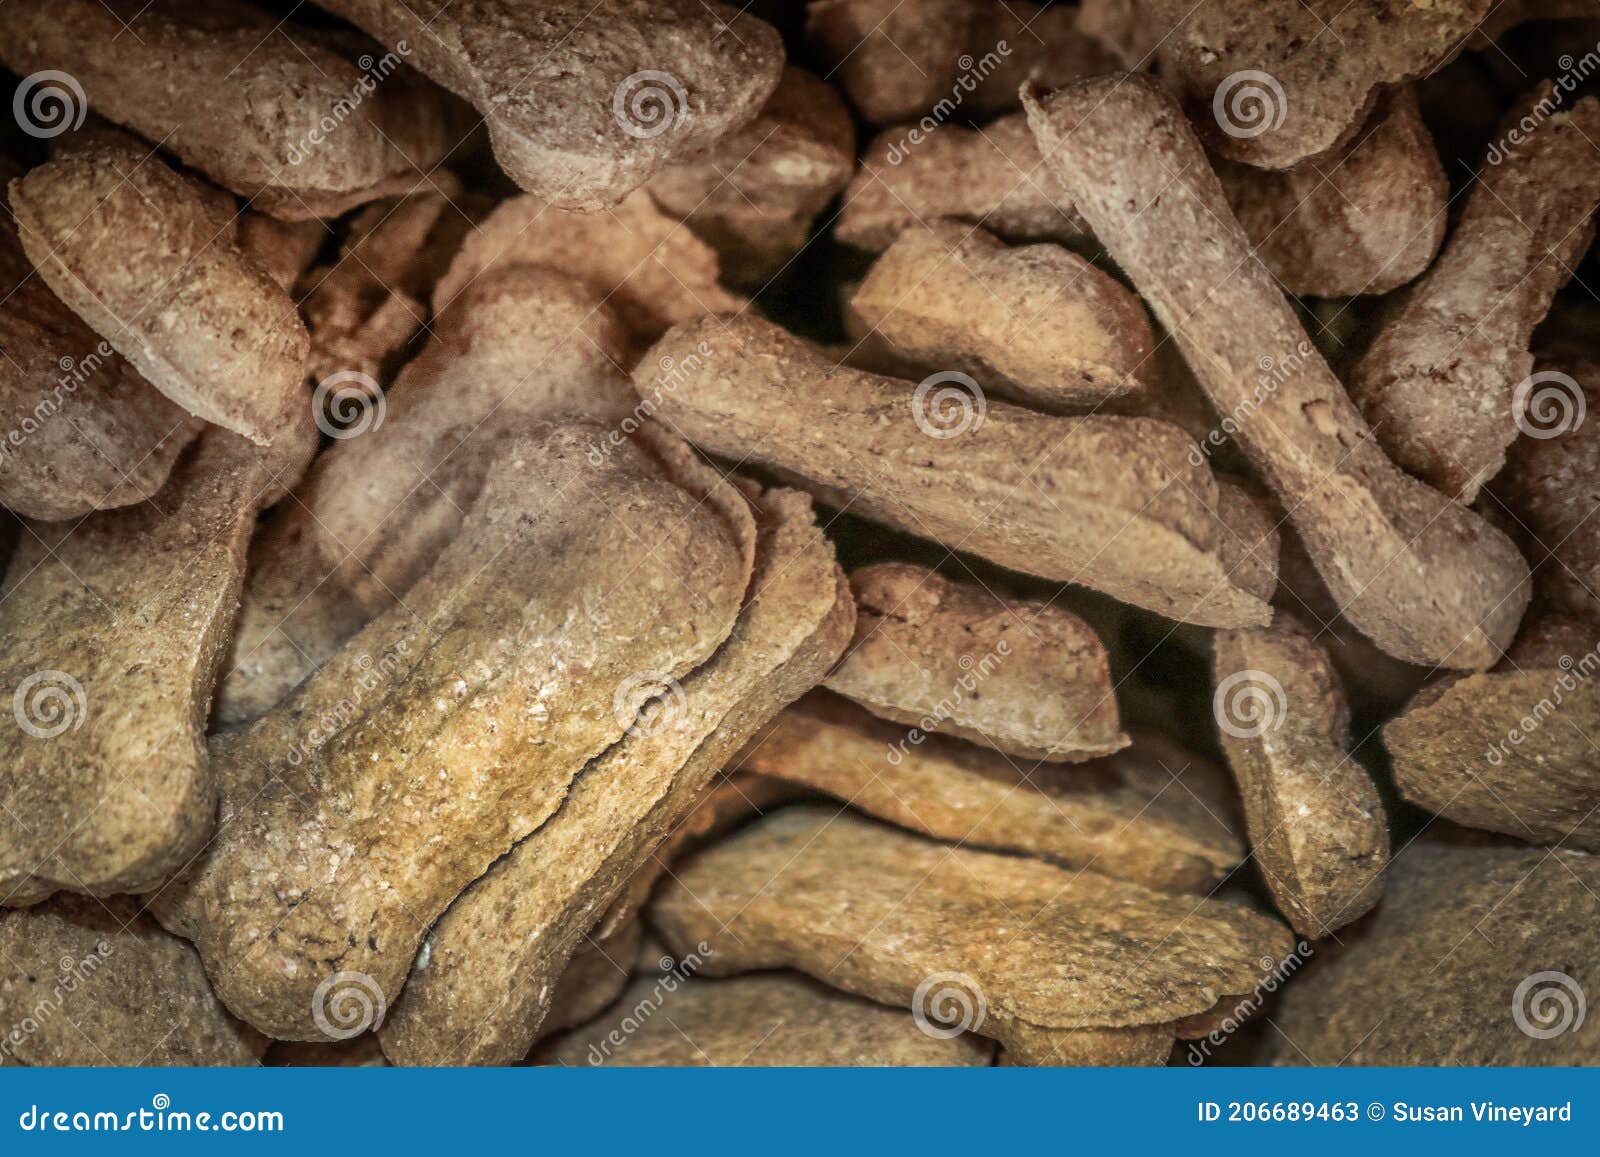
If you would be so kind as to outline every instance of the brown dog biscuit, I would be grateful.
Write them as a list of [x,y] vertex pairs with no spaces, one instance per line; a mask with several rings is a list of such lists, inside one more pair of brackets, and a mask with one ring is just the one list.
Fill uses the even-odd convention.
[[216,796],[203,740],[212,691],[227,645],[256,513],[299,476],[316,442],[307,405],[293,437],[281,430],[272,450],[262,450],[221,429],[209,429],[181,460],[167,487],[145,504],[92,515],[79,523],[28,525],[0,596],[0,637],[6,638],[0,685],[14,690],[15,729],[0,758],[0,903],[25,903],[59,889],[103,895],[152,887],[190,860],[211,830]]
[[49,286],[156,387],[189,412],[266,446],[304,405],[302,383],[310,339],[286,291],[237,246],[232,220],[218,221],[214,193],[130,140],[101,137],[82,142],[11,185],[11,198],[24,248]]
[[1549,117],[1498,158],[1495,144],[1439,261],[1397,307],[1354,372],[1352,389],[1380,443],[1399,465],[1467,503],[1504,465],[1506,448],[1525,430],[1544,430],[1542,382],[1533,377],[1532,334],[1594,237],[1593,217],[1600,200],[1600,159],[1593,142],[1600,133],[1600,101],[1587,97],[1564,109],[1561,91],[1550,85],[1517,109],[1507,127],[1507,139],[1542,113]]
[[1120,729],[1106,650],[1089,626],[1072,613],[1050,603],[1004,599],[981,586],[953,582],[921,567],[887,562],[856,571],[850,578],[857,605],[856,635],[848,652],[823,683],[883,718],[929,731],[951,734],[1029,760],[1079,762],[1121,749],[1129,742]]
[[[411,185],[436,163],[451,145],[440,94],[405,68],[402,55],[369,52],[367,42],[285,22],[265,8],[232,0],[107,0],[12,0],[0,12],[0,60],[23,76],[46,70],[67,72],[77,89],[56,89],[57,113],[81,117],[84,100],[98,113],[164,148],[217,184],[251,200],[252,208],[290,221],[337,215],[352,207]],[[40,87],[32,99],[44,102],[52,90]]]
[[194,948],[161,929],[127,896],[102,900],[63,896],[35,907],[0,912],[0,1026],[0,1066],[247,1066],[259,1064],[268,1041],[228,1014],[212,992]]
[[1288,935],[1277,921],[1229,903],[1166,895],[1089,872],[1072,873],[1041,862],[942,846],[830,809],[792,808],[776,813],[697,857],[652,904],[651,916],[671,947],[684,951],[705,941],[704,967],[711,976],[772,967],[796,967],[838,988],[941,1016],[945,998],[960,995],[963,1027],[994,1038],[1028,1064],[1042,1057],[1056,1030],[1127,1028],[1162,1024],[1210,1008],[1222,992],[1247,991],[1289,949]]
[[152,901],[162,923],[195,941],[224,1002],[245,1019],[287,1039],[325,1039],[345,981],[355,981],[374,1007],[397,996],[426,929],[461,891],[554,812],[582,767],[622,737],[659,682],[683,677],[706,660],[731,628],[748,580],[753,534],[743,500],[693,459],[687,447],[653,431],[592,466],[583,451],[593,428],[560,424],[506,446],[461,531],[401,605],[376,618],[278,709],[212,743],[221,797],[220,829],[202,859]]
[[1214,641],[1213,668],[1216,690],[1212,705],[1223,745],[1244,801],[1252,853],[1278,906],[1293,927],[1304,936],[1323,937],[1360,917],[1379,900],[1389,847],[1386,813],[1371,778],[1349,751],[1349,709],[1340,680],[1319,642],[1282,612],[1271,629],[1219,632]]
[[[1094,80],[1059,92],[1046,103],[1030,95],[1027,108],[1043,154],[1111,253],[1176,339],[1217,410],[1236,422],[1235,438],[1273,486],[1345,617],[1391,654],[1409,661],[1470,669],[1491,666],[1509,643],[1529,598],[1527,565],[1504,535],[1460,505],[1406,475],[1389,461],[1263,266],[1256,261],[1192,130],[1173,101],[1144,78]],[[1261,397],[1247,385],[1263,363],[1289,367]]]
[[1229,815],[1236,805],[1223,770],[1152,735],[1138,735],[1132,747],[1104,759],[1068,767],[1011,759],[967,742],[896,727],[833,695],[813,693],[779,716],[747,746],[739,762],[750,769],[824,791],[877,818],[956,844],[1018,852],[1136,882],[1157,890],[1209,892],[1245,857],[1245,846]]
[[675,328],[647,354],[644,367],[670,359],[678,370],[670,389],[653,390],[636,370],[636,387],[662,418],[710,453],[761,463],[856,512],[1022,571],[1059,581],[1081,583],[1182,621],[1222,626],[1265,622],[1267,590],[1244,589],[1227,571],[1222,554],[1229,533],[1218,514],[1217,484],[1182,430],[1147,418],[1045,416],[987,399],[972,379],[937,374],[917,386],[835,366],[808,345],[766,321],[715,317]]
[[1396,858],[1383,901],[1360,936],[1350,935],[1343,949],[1328,948],[1288,985],[1273,1018],[1272,1061],[1289,1065],[1591,1065],[1600,1060],[1600,1024],[1584,1014],[1584,992],[1593,993],[1600,980],[1592,951],[1596,893],[1600,891],[1600,860],[1582,852],[1440,843],[1418,843]]
[[536,1037],[558,977],[587,932],[605,917],[658,845],[687,814],[717,771],[757,727],[819,678],[846,645],[854,612],[830,549],[812,522],[809,501],[794,492],[777,491],[764,499],[752,590],[730,638],[711,660],[662,694],[658,715],[583,770],[559,813],[466,891],[431,931],[393,1018],[383,1028],[384,1049],[399,1063],[508,1063],[525,1054]]
[[752,119],[777,85],[785,54],[776,30],[733,7],[688,0],[616,0],[598,18],[591,4],[548,0],[532,5],[509,0],[327,0],[324,7],[352,22],[446,88],[472,103],[485,118],[497,161],[523,189],[560,207],[595,212],[619,202],[671,160],[697,153]]

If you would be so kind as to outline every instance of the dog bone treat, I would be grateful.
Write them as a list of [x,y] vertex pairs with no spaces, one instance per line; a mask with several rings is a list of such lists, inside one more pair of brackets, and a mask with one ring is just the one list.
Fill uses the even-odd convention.
[[[1029,94],[1028,109],[1042,152],[1110,252],[1176,339],[1217,410],[1235,419],[1234,437],[1277,493],[1345,617],[1388,653],[1412,662],[1462,668],[1491,667],[1509,643],[1529,598],[1528,567],[1506,537],[1467,509],[1401,472],[1383,455],[1335,376],[1308,341],[1302,324],[1251,251],[1189,126],[1171,100],[1142,77],[1088,81],[1056,94],[1047,104]],[[1255,392],[1250,385],[1264,359],[1289,367],[1271,391]]]
[[1210,148],[1225,158],[1268,169],[1284,169],[1336,147],[1357,131],[1367,112],[1385,89],[1428,74],[1465,48],[1469,37],[1495,6],[1494,0],[1451,0],[1423,3],[1412,0],[1363,0],[1263,5],[1246,0],[1147,0],[1138,6],[1152,38],[1158,38],[1160,74],[1174,89]]
[[196,942],[223,1003],[270,1035],[287,1039],[325,1039],[328,1000],[352,972],[391,1006],[427,928],[461,891],[554,812],[575,775],[626,733],[653,692],[704,663],[732,627],[749,576],[752,533],[743,501],[677,443],[652,431],[595,465],[583,453],[592,428],[574,424],[543,428],[504,449],[458,536],[400,605],[376,619],[278,709],[212,744],[222,803],[217,836],[191,870],[156,896],[151,906],[165,925]]
[[1070,6],[1047,8],[1027,0],[815,0],[807,5],[807,39],[815,57],[869,123],[889,124],[930,113],[941,121],[955,115],[981,116],[1016,108],[1019,85],[1032,76],[1051,86],[1114,68],[1114,58],[1096,41],[1077,29],[1076,11]]
[[1080,257],[1052,244],[1010,249],[982,231],[951,222],[908,228],[879,259],[852,300],[853,309],[901,354],[923,364],[961,370],[978,379],[995,394],[1040,411],[1066,412],[1138,390],[1155,342],[1149,319],[1136,295]]
[[925,568],[889,562],[859,570],[850,577],[857,606],[856,634],[848,654],[823,683],[883,718],[925,731],[950,734],[1029,760],[1078,762],[1122,749],[1129,741],[1120,730],[1106,651],[1089,626],[1070,612],[1046,603],[1002,599],[981,586],[952,582]]
[[1005,116],[977,130],[947,123],[927,132],[914,128],[888,129],[867,143],[860,168],[846,190],[836,226],[836,237],[849,245],[873,251],[886,250],[902,232],[913,226],[949,218],[985,229],[1011,241],[1049,240],[1067,243],[1087,239],[1091,231],[1042,162],[1023,114]]
[[1248,992],[1288,949],[1290,937],[1276,921],[1228,902],[1166,895],[1090,872],[1074,873],[1036,861],[942,846],[835,810],[800,807],[776,813],[697,857],[660,893],[651,908],[653,922],[679,954],[705,941],[704,970],[709,976],[778,967],[794,967],[838,988],[893,1005],[940,1014],[936,983],[942,974],[959,973],[976,990],[965,993],[972,1009],[987,1008],[985,1017],[964,1027],[998,1040],[1018,1063],[1039,1063],[1060,1030],[1130,1028],[1169,1023],[1212,1007],[1219,993]]
[[462,511],[473,502],[496,451],[535,421],[578,414],[598,422],[620,423],[637,405],[623,370],[628,341],[614,314],[595,295],[558,271],[530,266],[508,266],[478,280],[434,323],[434,341],[404,370],[386,395],[384,422],[353,438],[322,459],[301,490],[299,498],[314,514],[316,533],[328,559],[342,561],[355,551],[360,565],[345,564],[341,579],[372,610],[384,609],[415,581],[461,524]]
[[1014,760],[961,740],[912,732],[876,718],[838,697],[816,692],[783,713],[746,748],[743,766],[824,791],[877,818],[953,843],[1024,853],[1166,891],[1207,892],[1244,858],[1245,845],[1229,824],[1231,789],[1222,770],[1152,736],[1141,736],[1131,748],[1099,761],[1070,767]]
[[0,596],[0,685],[15,689],[16,729],[0,755],[0,904],[29,903],[58,889],[103,895],[152,887],[184,864],[211,831],[215,797],[204,745],[205,723],[221,657],[226,648],[256,512],[298,477],[316,444],[308,407],[303,407],[296,433],[280,430],[277,445],[265,452],[218,428],[207,431],[179,463],[168,486],[143,505],[98,513],[74,524],[32,524],[25,530]]
[[636,372],[636,386],[674,428],[712,454],[757,461],[849,497],[851,510],[1018,570],[1059,581],[1081,583],[1176,619],[1210,625],[1254,625],[1268,621],[1267,592],[1238,587],[1224,568],[1220,545],[1228,534],[1217,513],[1217,486],[1208,469],[1189,460],[1194,446],[1175,426],[1144,419],[1050,416],[984,400],[958,381],[928,379],[922,387],[836,367],[780,328],[755,318],[711,318],[676,328],[646,355],[645,368],[669,357],[680,371],[674,389],[651,391]]
[[[1506,448],[1529,426],[1543,427],[1544,384],[1534,379],[1530,336],[1588,248],[1594,233],[1593,216],[1600,199],[1600,159],[1591,143],[1600,133],[1600,102],[1586,97],[1547,120],[1497,159],[1494,146],[1443,254],[1386,323],[1354,373],[1353,390],[1382,445],[1399,465],[1468,503],[1504,465]],[[1525,125],[1532,115],[1526,105],[1516,111]]]
[[1320,938],[1357,919],[1378,901],[1388,854],[1387,817],[1370,776],[1349,754],[1349,711],[1342,685],[1321,645],[1281,612],[1272,629],[1218,632],[1214,642],[1213,668],[1216,687],[1213,706],[1221,741],[1243,797],[1252,853],[1280,911],[1301,935]]
[[1238,222],[1256,246],[1256,254],[1291,294],[1329,296],[1387,293],[1412,280],[1429,267],[1445,237],[1449,186],[1433,140],[1424,124],[1415,94],[1409,87],[1387,98],[1368,124],[1329,157],[1311,159],[1280,172],[1262,171],[1226,161],[1217,162],[1218,174]]
[[594,211],[616,204],[672,160],[695,155],[754,118],[778,83],[785,56],[775,29],[731,6],[688,0],[619,0],[597,15],[590,4],[559,0],[327,0],[321,6],[351,21],[439,84],[472,103],[484,117],[498,164],[524,190],[560,208]]
[[25,251],[51,289],[163,393],[191,413],[266,446],[305,404],[302,381],[310,339],[287,293],[240,250],[228,227],[218,227],[207,189],[127,140],[95,139],[68,150],[11,185],[11,198]]
[[1577,851],[1517,847],[1457,846],[1429,840],[1412,846],[1394,860],[1383,901],[1361,935],[1313,960],[1287,985],[1273,1017],[1272,1060],[1288,1065],[1592,1065],[1600,1061],[1600,1021],[1583,1015],[1584,997],[1600,984],[1600,966],[1594,953],[1595,896],[1600,890],[1600,859]]
[[1592,743],[1600,728],[1600,629],[1589,622],[1542,614],[1528,623],[1500,669],[1431,684],[1383,728],[1383,741],[1392,758],[1397,786],[1407,799],[1465,825],[1509,834],[1525,841],[1600,852],[1600,772]]
[[[1328,157],[1312,159],[1280,174],[1219,161],[1218,174],[1230,204],[1269,270],[1293,294],[1329,296],[1386,292],[1422,274],[1437,251],[1445,228],[1445,184],[1437,153],[1408,93],[1389,99],[1351,141]],[[1046,240],[1082,245],[1091,232],[1061,184],[1044,164],[1022,112],[972,130],[944,123],[929,131],[914,126],[887,130],[868,145],[862,167],[847,191],[836,231],[841,240],[864,249],[882,250],[909,227],[945,217],[980,226],[1011,241]]]
[[0,214],[0,286],[5,304],[0,317],[0,469],[0,504],[24,517],[51,520],[73,519],[97,510],[145,501],[161,488],[177,458],[201,427],[142,379],[135,370],[50,291],[28,261],[11,221]]
[[159,928],[128,896],[101,900],[64,896],[32,908],[0,912],[0,1022],[11,1026],[0,1042],[0,1065],[59,1066],[245,1066],[258,1064],[268,1042],[229,1015],[212,992],[194,948]]
[[1600,622],[1600,521],[1595,520],[1596,501],[1591,481],[1600,476],[1600,385],[1600,361],[1546,360],[1540,361],[1527,402],[1530,435],[1516,440],[1508,451],[1506,468],[1494,483],[1496,501],[1509,509],[1518,526],[1526,531],[1541,593],[1562,612]]
[[817,681],[843,650],[854,622],[847,586],[802,494],[775,490],[762,499],[756,566],[749,598],[728,641],[712,660],[663,693],[656,717],[582,771],[558,813],[460,896],[430,933],[406,989],[382,1031],[386,1053],[399,1064],[512,1063],[529,1051],[559,977],[586,932],[601,919],[662,840],[689,813],[719,769],[761,724]]
[[606,213],[591,214],[561,211],[526,195],[504,201],[465,241],[450,268],[434,290],[434,312],[441,312],[486,271],[508,264],[546,265],[586,284],[616,309],[630,330],[644,341],[653,340],[674,324],[712,313],[741,309],[744,301],[719,288],[717,254],[683,225],[658,209],[648,193],[640,190]]
[[222,0],[199,5],[179,0],[11,0],[0,8],[0,61],[22,76],[50,69],[70,74],[96,113],[133,130],[224,187],[249,199],[254,209],[293,220],[331,216],[415,180],[441,158],[451,144],[439,93],[403,68],[403,53],[382,56],[343,46],[253,5]]
[[[660,944],[648,941],[639,955],[638,974],[612,1012],[541,1049],[534,1057],[541,1064],[573,1066],[983,1066],[992,1063],[993,1043],[970,1035],[930,1034],[908,1013],[843,993],[791,971],[713,980],[695,975],[699,957],[689,953],[680,961],[663,954]],[[662,1015],[639,1015],[650,1008]]]
[[541,1038],[589,1023],[612,1005],[629,986],[644,932],[641,920],[631,920],[621,926],[614,935],[597,939],[592,933],[582,948],[573,955],[551,994],[549,1012],[539,1027]]
[[696,234],[718,251],[725,275],[738,284],[758,289],[804,247],[814,219],[848,183],[855,170],[856,145],[854,124],[835,88],[805,70],[786,66],[779,86],[755,120],[729,134],[703,155],[669,167],[649,182],[649,194],[664,211],[687,222]]
[[463,511],[475,500],[494,455],[535,420],[573,412],[616,423],[637,403],[617,362],[625,358],[627,339],[614,315],[597,297],[557,272],[525,266],[509,266],[479,280],[435,322],[433,339],[380,400],[361,392],[330,396],[329,410],[356,419],[320,458],[293,501],[275,513],[254,542],[231,663],[219,693],[219,719],[231,725],[256,717],[277,703],[369,619],[401,598],[460,529]]

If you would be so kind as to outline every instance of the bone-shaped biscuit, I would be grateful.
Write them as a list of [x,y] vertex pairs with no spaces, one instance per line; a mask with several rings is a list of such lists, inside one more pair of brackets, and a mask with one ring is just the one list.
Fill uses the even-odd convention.
[[1071,872],[1037,861],[943,846],[828,808],[799,807],[779,811],[695,858],[655,900],[650,910],[654,925],[679,955],[704,941],[704,969],[709,976],[778,967],[794,967],[838,988],[927,1014],[942,1013],[941,992],[964,996],[962,1027],[999,1040],[1020,1063],[1050,1063],[1057,1045],[1070,1049],[1077,1030],[1152,1029],[1210,1008],[1222,993],[1249,992],[1289,949],[1288,932],[1274,920],[1229,902],[1167,895],[1090,872]]
[[[635,386],[663,419],[710,453],[761,463],[847,509],[1019,570],[1057,581],[1081,583],[1175,619],[1210,625],[1265,623],[1267,588],[1245,586],[1231,574],[1223,555],[1230,532],[1219,515],[1218,485],[1182,431],[1168,423],[1140,418],[1047,416],[985,399],[975,382],[933,376],[919,386],[838,367],[810,346],[768,322],[745,316],[707,319],[675,328],[653,348],[635,375]],[[669,358],[677,371],[665,385],[653,387],[644,374]]]
[[[1529,599],[1528,566],[1505,536],[1459,504],[1403,473],[1388,460],[1263,265],[1256,260],[1194,133],[1173,100],[1141,76],[1087,81],[1049,97],[1028,96],[1028,113],[1044,156],[1108,250],[1171,332],[1218,411],[1236,422],[1235,438],[1277,493],[1345,617],[1386,651],[1408,661],[1462,668],[1490,667],[1509,643]],[[1259,398],[1249,384],[1265,360],[1288,370]]]
[[31,95],[43,110],[71,118],[79,95],[98,113],[158,144],[219,185],[250,199],[254,209],[292,220],[336,216],[354,205],[402,189],[423,176],[452,146],[440,93],[404,68],[404,54],[382,54],[358,37],[338,37],[286,22],[269,10],[235,0],[210,0],[202,5],[180,0],[13,0],[0,9],[0,60],[24,77],[42,70],[66,71],[80,90],[38,88]]
[[603,918],[657,846],[697,803],[705,786],[755,729],[819,679],[849,639],[853,616],[847,585],[812,518],[809,500],[795,492],[775,491],[762,498],[756,567],[749,597],[731,636],[715,656],[663,696],[658,716],[583,770],[559,813],[464,893],[432,930],[392,1019],[381,1030],[387,1054],[399,1063],[510,1063],[526,1053],[535,1038],[560,974],[586,932]]
[[129,139],[99,136],[83,141],[11,184],[11,200],[25,251],[54,292],[143,374],[149,382],[189,412],[266,446],[303,406],[302,381],[310,338],[286,291],[239,248],[231,221],[220,220],[214,192]]
[[78,523],[27,525],[0,595],[0,684],[14,693],[12,732],[0,754],[0,904],[25,903],[59,889],[103,895],[152,887],[188,862],[211,830],[216,797],[203,740],[213,687],[228,642],[257,511],[299,478],[316,444],[308,399],[303,398],[296,431],[281,430],[273,448],[264,451],[221,429],[211,428],[185,453],[166,488],[142,505],[98,513]]
[[220,997],[236,1014],[277,1038],[323,1040],[336,978],[356,975],[392,1003],[427,928],[474,879],[553,814],[583,766],[621,738],[658,689],[703,664],[733,626],[750,574],[753,533],[744,501],[676,440],[648,430],[596,464],[584,452],[594,428],[568,423],[506,445],[461,532],[400,605],[373,621],[277,710],[212,744],[221,798],[219,827],[203,858],[151,901],[163,924],[196,942]]
[[614,205],[671,160],[697,153],[754,117],[778,83],[785,55],[776,30],[730,6],[687,0],[616,0],[602,9],[569,0],[327,0],[322,6],[352,22],[446,88],[472,103],[485,118],[497,161],[523,189],[561,207],[593,212]]

